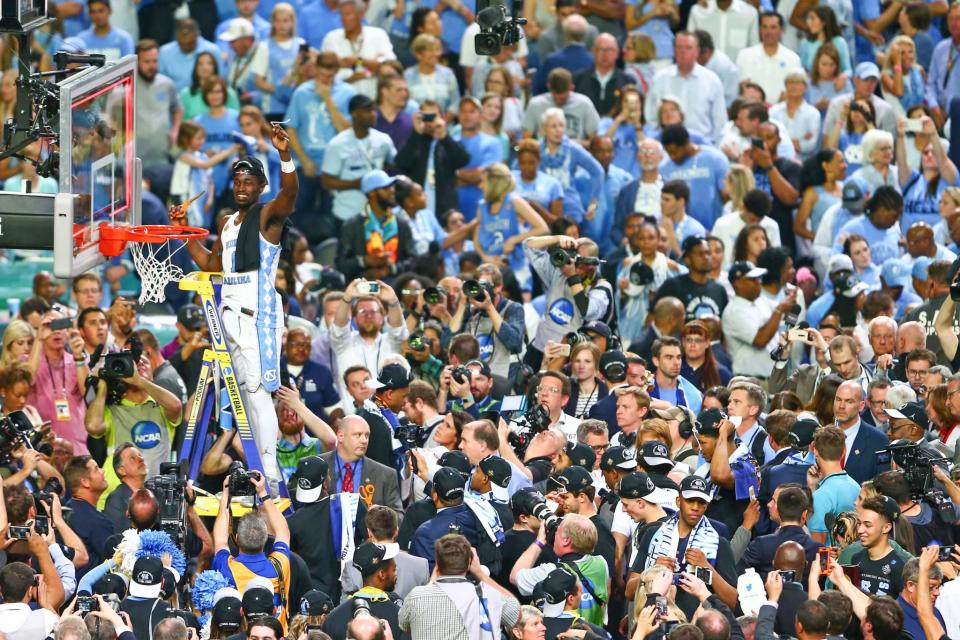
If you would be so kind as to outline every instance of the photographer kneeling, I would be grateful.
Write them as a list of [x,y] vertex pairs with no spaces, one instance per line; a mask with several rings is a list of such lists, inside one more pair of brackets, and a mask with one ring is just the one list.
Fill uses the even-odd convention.
[[85,414],[85,425],[89,438],[88,442],[96,454],[95,459],[105,469],[109,491],[121,484],[111,464],[107,464],[118,444],[130,441],[142,452],[147,468],[147,476],[160,474],[160,463],[168,460],[176,427],[181,423],[182,407],[180,398],[152,382],[152,370],[148,362],[140,358],[140,349],[135,348],[130,351],[106,356],[123,356],[106,363],[96,378],[96,395]]
[[585,321],[602,320],[609,326],[613,310],[613,287],[599,275],[599,249],[596,243],[588,238],[574,239],[568,236],[544,236],[524,240],[524,250],[531,265],[542,281],[545,291],[545,312],[538,326],[537,334],[528,348],[524,361],[535,370],[539,370],[542,363],[545,344],[550,340],[558,342],[568,333],[578,331]]

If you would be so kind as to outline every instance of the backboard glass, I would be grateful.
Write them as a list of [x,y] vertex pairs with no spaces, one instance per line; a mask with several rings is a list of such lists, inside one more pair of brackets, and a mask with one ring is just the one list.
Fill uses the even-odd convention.
[[59,192],[73,195],[70,211],[58,209],[54,226],[55,271],[57,276],[68,277],[83,273],[105,260],[98,247],[100,225],[125,226],[140,224],[141,191],[140,168],[136,155],[134,110],[137,60],[134,54],[114,63],[81,71],[60,83],[60,123]]

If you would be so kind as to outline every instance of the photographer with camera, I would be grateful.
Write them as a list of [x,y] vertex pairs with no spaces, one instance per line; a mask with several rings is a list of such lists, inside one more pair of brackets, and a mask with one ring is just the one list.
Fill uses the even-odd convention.
[[520,303],[510,300],[503,295],[503,277],[499,267],[491,263],[482,263],[474,272],[474,280],[465,280],[457,308],[449,323],[449,331],[453,334],[465,331],[475,336],[480,344],[480,360],[487,364],[493,374],[512,381],[520,365],[519,356],[523,349],[526,332],[523,307]]
[[356,549],[351,563],[360,572],[363,582],[362,588],[343,600],[340,604],[329,613],[323,625],[323,630],[333,638],[345,638],[349,622],[365,613],[388,623],[395,638],[403,636],[397,619],[402,601],[394,591],[397,581],[397,564],[395,558],[401,553],[397,543],[385,544],[365,542]]
[[[187,558],[196,558],[199,564],[204,564],[212,557],[213,543],[210,533],[201,520],[194,506],[196,500],[192,482],[183,483],[176,475],[169,474],[156,477],[147,482],[147,486],[134,492],[127,504],[126,509],[129,519],[128,527],[137,531],[154,530],[167,532],[171,538],[184,552]],[[177,492],[169,490],[171,484],[179,484]],[[170,530],[172,526],[176,527],[175,531]],[[175,513],[175,520],[170,516]]]
[[[0,605],[0,630],[6,638],[43,638],[50,635],[58,622],[57,610],[63,599],[63,590],[45,547],[45,541],[35,531],[31,531],[29,542],[41,565],[41,573],[37,574],[30,566],[21,562],[12,562],[0,570],[0,591],[4,604]],[[40,606],[35,610],[29,605],[34,602]]]
[[611,285],[600,276],[598,268],[600,262],[598,245],[589,238],[574,239],[568,236],[543,236],[525,240],[523,244],[529,262],[542,281],[546,294],[545,306],[546,312],[541,319],[535,336],[528,348],[524,361],[535,370],[539,369],[543,361],[546,344],[550,340],[559,342],[566,333],[578,331],[585,321],[602,320],[609,326],[613,310],[614,291]]
[[90,375],[83,340],[74,329],[53,329],[53,323],[66,318],[58,311],[49,311],[44,314],[26,364],[33,375],[34,384],[28,397],[28,403],[34,406],[44,421],[49,421],[54,432],[73,443],[77,454],[87,453],[87,433],[82,428],[88,410],[84,398],[84,383]]
[[[895,501],[899,508],[901,517],[909,521],[912,526],[914,535],[914,548],[907,550],[912,553],[918,553],[922,548],[931,544],[937,544],[945,546],[953,546],[955,539],[950,514],[954,520],[953,505],[945,501],[945,507],[950,511],[946,519],[936,503],[931,503],[926,494],[919,495],[902,469],[883,472],[874,478],[874,487],[879,493]],[[932,485],[935,464],[928,462],[926,471],[919,471],[924,465],[920,460],[914,460],[908,473],[914,476],[918,471],[930,474],[924,483]]]
[[[138,349],[124,353],[124,360],[115,360],[116,367],[105,365],[96,378],[96,395],[85,416],[85,426],[88,434],[93,440],[102,440],[109,460],[120,442],[132,442],[142,453],[146,462],[148,475],[157,475],[160,471],[160,463],[169,460],[176,427],[180,425],[182,417],[181,399],[152,381],[152,370],[148,361],[139,357]],[[112,487],[120,483],[110,464],[108,468],[108,482]]]
[[[256,499],[260,504],[258,509],[243,516],[236,526],[235,540],[239,555],[231,555],[229,544],[231,525],[231,493],[237,489],[232,484],[233,473],[224,480],[219,509],[213,528],[213,541],[215,552],[212,568],[218,571],[242,592],[253,578],[258,576],[270,580],[273,586],[274,600],[277,610],[276,614],[285,629],[291,580],[290,559],[290,530],[286,521],[267,491],[265,478],[260,472],[252,471],[244,476],[248,483],[253,486]],[[274,541],[268,554],[264,553],[268,535],[268,526],[273,531]]]
[[[56,487],[57,482],[50,482],[42,491],[31,494],[23,484],[3,489],[3,497],[7,517],[10,525],[29,528],[30,523],[35,523],[42,536],[46,529],[53,531],[59,544],[51,546],[51,554],[63,581],[66,593],[72,593],[76,584],[75,568],[82,567],[88,563],[88,553],[82,540],[66,523],[57,489],[62,490],[62,486]],[[25,539],[6,547],[8,561],[14,561],[19,554],[29,558],[29,548]],[[6,530],[6,524],[0,521],[0,530]],[[64,568],[72,564],[73,568]]]

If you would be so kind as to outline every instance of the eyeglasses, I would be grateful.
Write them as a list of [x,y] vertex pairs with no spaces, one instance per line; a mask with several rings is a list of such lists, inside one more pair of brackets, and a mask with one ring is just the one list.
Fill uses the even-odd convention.
[[537,393],[545,392],[553,394],[557,394],[561,393],[561,389],[557,387],[553,386],[537,386]]
[[288,347],[296,349],[306,349],[311,347],[311,343],[306,341],[288,341],[287,343]]
[[379,315],[381,313],[379,309],[366,309],[357,311],[356,315],[360,316],[364,316]]
[[596,445],[590,445],[590,448],[596,453],[601,453],[605,451],[610,447],[609,442],[604,444]]
[[929,373],[929,369],[919,370],[914,370],[908,369],[907,374],[912,377],[925,377]]

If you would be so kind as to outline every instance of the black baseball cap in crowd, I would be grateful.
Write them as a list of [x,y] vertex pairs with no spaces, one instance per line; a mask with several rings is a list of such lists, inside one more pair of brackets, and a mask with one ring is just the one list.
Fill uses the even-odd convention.
[[351,113],[356,110],[365,109],[373,109],[375,105],[372,99],[365,95],[358,93],[351,98],[348,103],[348,112]]
[[700,499],[710,503],[712,499],[707,483],[704,479],[698,476],[692,475],[684,478],[680,484],[680,493],[681,497],[687,500],[694,499]]
[[727,415],[721,410],[716,408],[710,408],[700,412],[697,418],[698,425],[695,430],[696,434],[711,437],[717,437],[719,434],[719,423],[724,420],[728,419]]
[[160,594],[163,572],[163,563],[159,557],[150,555],[138,557],[133,568],[129,590],[129,596],[151,599],[157,598]]
[[502,457],[495,455],[491,455],[479,462],[479,467],[483,473],[487,476],[491,484],[491,491],[495,499],[502,502],[507,502],[509,499],[509,494],[508,487],[512,477],[512,469],[509,463]]
[[890,497],[882,494],[877,496],[877,499],[883,503],[882,514],[889,520],[895,524],[900,519],[901,511],[896,501]]
[[472,366],[476,366],[480,369],[479,373],[484,376],[488,378],[493,378],[492,372],[489,365],[482,360],[478,359],[474,359],[467,362],[465,366],[469,367]]
[[628,361],[625,354],[621,351],[606,351],[601,356],[599,366],[600,372],[608,382],[621,382],[625,380]]
[[243,615],[249,620],[258,617],[272,617],[274,614],[275,603],[273,590],[269,589],[254,578],[244,592],[241,601]]
[[203,313],[199,306],[195,304],[189,303],[182,306],[177,313],[177,321],[188,330],[193,331],[198,331],[205,325],[205,319]]
[[386,561],[394,559],[400,553],[399,544],[395,543],[383,544],[369,542],[365,542],[356,549],[353,559],[353,566],[360,572],[363,577],[368,577],[377,571]]
[[674,463],[670,457],[670,453],[667,447],[664,443],[657,441],[648,441],[639,446],[638,457],[645,468],[655,471],[662,472],[667,472],[673,469]]
[[730,284],[742,278],[753,279],[758,279],[767,273],[766,269],[756,267],[751,261],[738,261],[731,266],[728,273]]
[[622,499],[647,499],[656,491],[656,487],[653,482],[647,474],[642,472],[635,472],[625,476],[621,479],[617,489],[617,495]]
[[573,443],[568,441],[565,448],[565,452],[570,459],[573,465],[582,467],[588,470],[592,470],[596,460],[596,455],[590,446],[579,442]]
[[551,571],[538,587],[545,601],[543,612],[545,617],[556,617],[563,613],[566,599],[577,591],[578,578],[564,569],[558,568]]
[[394,390],[408,388],[413,378],[407,369],[402,364],[387,364],[381,370],[377,382],[376,388],[379,390]]
[[608,340],[610,340],[612,336],[612,332],[609,326],[605,323],[599,320],[593,320],[582,325],[580,331],[583,332],[593,332],[603,337]]
[[465,480],[463,474],[458,470],[448,467],[440,467],[434,474],[433,479],[433,490],[443,499],[449,501],[462,499],[464,495]]
[[807,449],[813,441],[815,432],[820,426],[816,419],[805,417],[797,420],[790,428],[788,437],[792,447],[798,449]]
[[571,466],[560,473],[554,480],[556,485],[569,492],[582,491],[593,485],[593,479],[591,474],[584,468],[580,466]]
[[212,610],[211,627],[216,628],[221,628],[225,630],[234,630],[239,629],[243,619],[241,611],[242,604],[240,599],[232,596],[226,596],[217,601]]
[[106,573],[93,584],[93,593],[101,595],[115,594],[121,600],[125,598],[127,594],[127,583],[121,575],[116,573]]
[[608,447],[601,459],[600,466],[601,470],[609,471],[614,469],[625,470],[633,470],[637,468],[637,463],[635,455],[633,451],[625,447],[618,446]]
[[699,246],[707,243],[707,239],[703,236],[695,235],[693,236],[689,236],[682,241],[681,248],[681,255],[686,256],[690,251]]
[[303,457],[298,463],[295,474],[296,478],[296,498],[298,502],[306,504],[315,502],[319,500],[328,474],[328,463],[318,455]]
[[174,594],[177,585],[180,581],[180,574],[172,567],[164,567],[162,573],[161,588],[160,595],[161,599],[168,599]]
[[472,466],[465,453],[459,450],[451,450],[442,454],[438,460],[438,466],[443,467],[449,467],[461,472],[466,478],[470,476],[472,470]]
[[262,162],[255,156],[246,155],[234,162],[231,168],[231,178],[238,174],[248,174],[258,178],[263,182],[267,181],[266,173]]
[[898,409],[886,409],[886,414],[892,418],[906,419],[915,424],[922,429],[926,430],[929,425],[929,418],[923,405],[913,402],[907,402]]
[[319,616],[330,612],[334,607],[331,597],[321,590],[313,589],[306,592],[301,598],[299,606],[299,611],[300,615],[309,616]]

